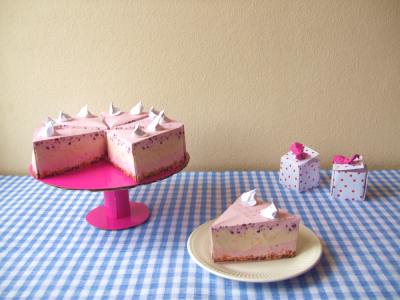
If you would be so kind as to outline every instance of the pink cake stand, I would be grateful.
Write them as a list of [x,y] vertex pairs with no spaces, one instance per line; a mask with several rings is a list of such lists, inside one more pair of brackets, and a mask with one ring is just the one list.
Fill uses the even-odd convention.
[[87,222],[97,228],[107,230],[121,230],[140,225],[146,221],[150,215],[150,209],[143,203],[130,201],[128,190],[137,186],[148,184],[164,179],[177,173],[184,169],[187,165],[189,161],[189,154],[186,152],[186,158],[184,163],[178,167],[167,171],[162,172],[148,179],[138,182],[130,177],[126,176],[124,173],[107,161],[100,161],[84,168],[67,172],[63,174],[41,179],[35,178],[33,174],[32,165],[29,166],[29,174],[36,179],[41,182],[54,187],[70,190],[87,190],[95,192],[103,191],[104,195],[104,204],[90,211],[86,217]]

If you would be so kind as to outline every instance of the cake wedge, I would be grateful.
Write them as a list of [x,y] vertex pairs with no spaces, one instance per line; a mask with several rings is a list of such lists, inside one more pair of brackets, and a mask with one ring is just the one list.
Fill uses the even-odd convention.
[[62,173],[66,171],[84,166],[106,157],[107,151],[105,131],[92,128],[81,128],[56,126],[47,121],[41,128],[36,129],[33,138],[32,165],[33,172],[37,178],[41,178]]
[[149,117],[135,122],[133,129],[129,127],[126,129],[116,129],[107,131],[107,138],[108,156],[109,160],[112,164],[120,169],[126,174],[139,181],[164,171],[166,171],[183,164],[186,158],[186,151],[184,131],[184,124],[170,119],[162,112],[154,118]]
[[296,255],[296,251],[300,220],[300,217],[288,213],[287,211],[277,208],[274,202],[265,202],[255,197],[255,189],[243,194],[219,217],[215,221],[210,227],[212,259],[216,262],[240,261],[257,260],[269,260],[292,257]]

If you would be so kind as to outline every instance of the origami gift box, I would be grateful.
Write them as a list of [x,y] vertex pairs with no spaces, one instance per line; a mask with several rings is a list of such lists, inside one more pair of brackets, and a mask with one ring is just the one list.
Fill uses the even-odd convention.
[[346,158],[342,156],[334,156],[331,183],[330,194],[332,198],[340,199],[345,200],[364,200],[366,192],[367,186],[367,174],[368,174],[366,165],[364,164],[362,156],[355,155],[351,158]]
[[292,144],[288,153],[281,157],[279,179],[281,184],[290,189],[294,189],[300,192],[310,189],[319,185],[320,177],[320,166],[319,153],[310,148],[306,147],[299,143]]

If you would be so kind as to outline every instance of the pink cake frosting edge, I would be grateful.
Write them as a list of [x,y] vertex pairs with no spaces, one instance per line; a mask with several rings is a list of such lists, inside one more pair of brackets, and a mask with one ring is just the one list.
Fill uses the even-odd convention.
[[106,112],[102,112],[101,114],[104,118],[104,122],[110,129],[114,129],[114,127],[116,127],[127,124],[131,123],[136,122],[145,118],[148,117],[148,113],[144,112],[138,115],[133,115],[127,112],[121,112],[121,114],[115,116],[111,115]]
[[92,117],[86,117],[88,118],[82,117],[73,117],[72,120],[59,123],[56,124],[56,126],[77,128],[90,129],[107,130],[108,126],[104,123],[100,117],[94,116]]
[[274,224],[283,220],[292,220],[295,222],[300,219],[300,217],[292,214],[283,209],[279,209],[278,218],[274,219],[268,219],[264,218],[261,214],[261,210],[269,206],[272,202],[265,202],[258,199],[256,206],[248,207],[242,204],[239,196],[239,198],[212,223],[211,228],[214,230],[220,228],[232,227],[237,226],[241,226],[245,224],[266,223],[270,223]]

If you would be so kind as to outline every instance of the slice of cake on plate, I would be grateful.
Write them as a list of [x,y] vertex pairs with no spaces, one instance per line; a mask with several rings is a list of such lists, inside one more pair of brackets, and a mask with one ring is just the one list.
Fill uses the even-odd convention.
[[298,216],[292,215],[282,209],[278,209],[274,202],[265,202],[255,198],[256,190],[242,194],[211,226],[210,232],[211,236],[211,248],[213,260],[217,262],[259,260],[268,260],[292,257],[296,255],[296,251],[300,220]]
[[137,121],[144,118],[148,116],[148,114],[144,112],[143,111],[143,107],[142,102],[140,102],[134,106],[129,112],[123,112],[111,103],[108,112],[103,112],[102,115],[104,117],[104,121],[110,129],[112,129],[116,127],[121,125],[126,124]]
[[64,127],[87,128],[92,128],[102,130],[108,129],[107,125],[103,122],[102,118],[100,118],[90,112],[87,105],[84,105],[76,116],[72,117],[65,113],[61,112],[56,120],[55,124],[58,126]]
[[134,128],[111,130],[107,131],[108,157],[111,162],[125,173],[139,181],[148,177],[181,165],[186,160],[186,152],[184,130],[184,124],[167,118],[163,112],[155,117],[150,117],[137,121]]
[[56,126],[50,120],[34,132],[33,140],[32,163],[32,168],[34,173],[37,178],[41,178],[54,175],[89,164],[101,159],[106,156],[107,151],[105,131],[92,128],[83,128]]

